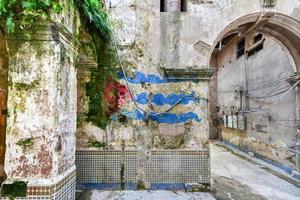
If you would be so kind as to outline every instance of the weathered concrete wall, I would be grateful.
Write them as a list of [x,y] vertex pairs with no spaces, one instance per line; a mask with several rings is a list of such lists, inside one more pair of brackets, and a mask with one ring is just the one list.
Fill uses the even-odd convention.
[[[224,0],[202,1],[187,1],[187,12],[160,12],[160,0],[132,1],[107,0],[106,4],[120,51],[120,56],[129,79],[129,84],[140,107],[150,112],[156,113],[167,108],[172,105],[170,99],[177,99],[183,95],[194,93],[197,100],[193,98],[188,98],[173,109],[167,114],[160,116],[146,116],[143,112],[136,108],[130,97],[128,87],[125,96],[119,104],[120,109],[112,117],[112,121],[104,131],[91,123],[79,120],[77,134],[77,150],[95,149],[89,141],[98,141],[108,149],[137,149],[145,151],[152,149],[174,149],[201,148],[205,147],[209,137],[209,126],[214,127],[214,122],[209,120],[208,111],[214,109],[212,103],[210,108],[207,101],[209,85],[208,81],[201,81],[197,83],[187,80],[175,82],[163,78],[163,69],[209,68],[212,52],[216,44],[225,33],[224,29],[234,21],[250,14],[256,13],[250,21],[247,17],[242,23],[255,22],[258,18],[259,12],[264,10],[261,5],[259,0],[251,1],[244,0],[236,1]],[[277,3],[275,10],[279,13],[296,18],[300,1],[289,2],[282,0]],[[83,113],[88,109],[83,87],[89,79],[87,75],[82,82],[79,95],[81,98],[79,107]],[[227,77],[227,82],[231,88],[242,81],[242,77],[235,79]],[[126,86],[124,76],[120,75],[122,86]],[[234,68],[236,74],[242,73],[241,69]],[[215,129],[211,137],[217,137],[217,129]],[[280,135],[288,129],[280,129]],[[239,65],[244,64],[240,58]],[[239,102],[236,102],[235,106],[239,106]],[[215,84],[216,89],[219,84]],[[234,100],[234,96],[229,96]]]
[[[133,183],[141,183],[144,188],[152,188],[150,181],[151,176],[159,180],[158,174],[149,174],[151,163],[151,150],[207,150],[209,133],[208,109],[208,80],[202,80],[194,81],[188,78],[173,80],[167,79],[162,72],[161,67],[183,68],[180,64],[182,58],[186,58],[185,54],[181,59],[180,53],[185,51],[178,46],[182,29],[180,17],[180,12],[159,14],[159,1],[106,1],[109,14],[117,41],[121,59],[128,77],[129,88],[127,85],[124,74],[120,72],[118,85],[113,81],[105,86],[105,97],[107,101],[112,100],[110,87],[116,87],[119,97],[116,110],[111,117],[111,121],[106,128],[102,129],[91,123],[79,121],[77,133],[77,150],[138,150],[137,155],[132,158],[137,159],[138,165],[126,170],[136,171]],[[80,112],[86,112],[89,99],[85,97],[84,87],[89,80],[89,74],[84,74],[78,83],[79,101],[82,105],[78,104]],[[174,155],[170,155],[170,160],[163,158],[161,166],[173,165],[175,170],[183,175],[184,161],[177,163],[178,158]],[[130,87],[139,108],[138,109],[129,93]],[[193,60],[185,67],[195,65]],[[206,159],[202,164],[208,166]],[[152,112],[151,116],[143,111]],[[117,156],[111,156],[112,160]],[[196,163],[193,167],[199,167]],[[93,168],[88,164],[86,167]]]
[[[179,148],[201,148],[206,147],[208,136],[208,117],[207,102],[208,82],[204,81],[194,82],[187,79],[179,81],[170,81],[163,77],[160,68],[168,64],[168,66],[175,66],[179,61],[177,57],[179,53],[177,48],[173,48],[177,43],[181,29],[180,13],[166,14],[163,19],[159,19],[159,6],[158,2],[130,1],[126,2],[114,1],[107,1],[108,8],[109,12],[120,49],[121,56],[124,66],[129,77],[129,82],[138,105],[149,112],[158,113],[170,107],[183,97],[183,101],[168,113],[165,113],[160,116],[146,116],[143,112],[136,108],[130,97],[121,102],[121,110],[113,116],[113,122],[108,126],[106,130],[101,130],[91,124],[86,124],[78,130],[78,137],[77,149],[87,148],[89,139],[93,138],[97,140],[105,143],[116,149],[121,149],[123,141],[125,143],[125,149],[135,148],[150,149],[157,148],[161,149],[168,148],[174,149]],[[124,76],[121,75],[121,84],[126,85]],[[161,64],[157,63],[158,56],[166,61],[159,60]],[[165,56],[153,55],[154,50],[155,54],[159,52]],[[120,117],[126,117],[125,122],[121,122]],[[170,37],[169,34],[176,34]],[[173,54],[166,54],[171,51]],[[170,19],[173,23],[168,23]],[[162,30],[159,34],[157,30]]]
[[75,144],[76,118],[76,71],[74,67],[74,57],[70,50],[66,49],[66,45],[55,42],[25,42],[21,44],[17,41],[11,39],[9,42],[9,91],[8,108],[9,112],[6,145],[7,143],[6,159],[5,164],[8,178],[26,178],[30,180],[41,178],[50,178],[62,173],[74,165]]
[[[142,94],[142,92],[148,91],[155,94],[155,90],[152,91],[152,85],[157,84],[150,80],[151,85],[147,86],[148,80],[140,80],[149,75],[154,75],[161,78],[162,74],[161,68],[166,68],[179,69],[191,67],[196,68],[206,68],[210,63],[211,51],[220,34],[230,23],[243,16],[263,10],[259,0],[249,2],[245,0],[237,1],[218,0],[212,1],[187,1],[187,12],[180,13],[176,12],[160,12],[160,1],[120,1],[108,0],[106,3],[120,49],[121,49],[121,58],[128,74],[132,79],[132,85],[135,94]],[[282,0],[277,2],[276,12],[291,16],[295,16],[299,2],[295,1],[288,3]],[[161,93],[165,96],[171,94],[178,94],[179,89],[183,90],[179,84],[174,87],[175,84],[169,84],[167,93]],[[103,132],[88,125],[88,131],[82,129],[78,131],[87,137],[86,132]],[[187,93],[195,91],[200,92],[202,87],[195,86],[194,89],[190,87]],[[93,135],[102,141],[106,138],[107,131],[103,131],[104,136],[99,136]],[[203,95],[196,95],[199,97],[206,97],[205,91]],[[126,111],[133,111],[133,105]],[[131,128],[124,132],[132,132],[132,126]],[[133,79],[136,75],[140,82]],[[141,83],[143,83],[142,87],[135,88]],[[162,80],[160,85],[166,88]],[[84,140],[78,146],[84,145]],[[110,132],[113,128],[108,128]],[[128,115],[133,113],[126,113]],[[112,141],[107,139],[105,141]],[[189,110],[188,108],[183,110]]]
[[253,137],[249,137],[245,131],[235,129],[225,128],[221,128],[221,134],[222,140],[231,145],[247,153],[250,152],[254,153],[254,155],[260,158],[265,159],[280,167],[282,169],[291,174],[295,166],[296,161],[295,154],[287,149],[280,147],[278,144],[260,140]]
[[[184,99],[167,114],[147,116],[141,110],[136,108],[125,86],[124,76],[120,75],[121,80],[118,86],[121,90],[117,91],[122,98],[118,99],[119,110],[112,115],[111,122],[104,130],[84,121],[84,117],[79,120],[77,132],[77,149],[91,149],[95,147],[89,145],[89,140],[93,139],[106,144],[108,149],[135,149],[142,150],[142,159],[147,158],[147,149],[198,149],[207,148],[209,123],[208,114],[208,80],[202,80],[197,82],[186,79],[178,81],[168,80],[164,77],[162,68],[174,69],[201,68],[209,68],[211,53],[215,43],[219,40],[223,30],[232,22],[246,15],[261,11],[261,5],[259,0],[250,1],[246,0],[235,1],[227,0],[198,1],[192,0],[187,1],[187,12],[183,13],[175,12],[160,13],[160,4],[158,0],[128,0],[124,1],[116,0],[108,0],[106,4],[117,37],[117,41],[123,63],[129,78],[129,83],[138,105],[149,112],[157,113],[168,108],[182,98]],[[75,147],[77,84],[79,89],[79,111],[82,115],[87,109],[88,100],[85,96],[84,85],[89,79],[89,74],[81,75],[79,85],[76,81],[76,45],[68,39],[78,35],[78,15],[69,1],[64,1],[66,7],[61,15],[53,18],[64,26],[63,30],[59,30],[42,27],[40,31],[46,37],[45,41],[19,41],[14,38],[9,39],[9,96],[8,107],[9,111],[7,135],[7,145],[5,168],[9,179],[14,179],[28,180],[30,184],[47,183],[51,185],[53,181],[58,181],[58,177],[68,173],[74,169]],[[300,2],[296,0],[279,0],[275,10],[279,13],[299,20],[299,8]],[[107,86],[108,90],[115,84],[112,80],[112,84]],[[255,21],[258,15],[255,15],[251,22]],[[295,24],[285,24],[290,28]]]

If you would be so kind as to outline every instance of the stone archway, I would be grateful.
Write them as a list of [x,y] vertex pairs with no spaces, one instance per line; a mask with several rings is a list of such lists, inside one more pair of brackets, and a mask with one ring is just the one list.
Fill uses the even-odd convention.
[[[273,37],[281,43],[288,51],[291,55],[293,59],[294,65],[297,69],[296,71],[300,71],[300,51],[299,47],[300,43],[300,22],[295,19],[283,14],[270,12],[260,12],[258,13],[253,13],[243,16],[227,25],[218,35],[213,44],[210,51],[210,56],[211,56],[216,46],[221,40],[230,35],[238,31],[239,32],[246,31],[242,34],[248,34],[252,31],[256,31]],[[207,66],[211,65],[210,64],[211,59],[207,59]]]
[[4,32],[3,30],[0,30],[0,183],[4,181],[5,179],[4,165],[5,155],[5,148],[6,128],[7,108],[7,97],[8,77],[8,58],[5,39]]
[[[239,18],[228,25],[219,33],[213,44],[211,51],[211,56],[209,60],[209,66],[217,65],[213,62],[213,56],[225,46],[229,44],[233,40],[235,41],[234,46],[230,47],[234,56],[229,59],[231,64],[231,58],[237,59],[235,53],[238,43],[249,36],[254,36],[259,33],[274,41],[288,57],[289,64],[290,66],[285,69],[290,71],[289,77],[285,79],[285,84],[294,90],[291,93],[293,101],[289,101],[294,105],[293,114],[294,123],[292,132],[286,133],[290,138],[300,127],[300,116],[299,101],[300,97],[299,88],[299,84],[300,58],[300,52],[299,48],[300,42],[300,22],[288,16],[279,13],[267,12],[249,14]],[[260,121],[260,123],[253,123],[254,115],[257,116],[253,110],[254,106],[249,106],[249,100],[252,96],[248,93],[247,78],[243,79],[246,83],[239,88],[240,96],[238,97],[244,104],[245,108],[241,106],[235,110],[237,114],[232,114],[232,108],[229,113],[223,112],[222,116],[218,115],[216,110],[220,109],[218,102],[219,90],[218,84],[222,84],[217,80],[220,75],[218,70],[211,83],[211,91],[216,90],[216,92],[211,92],[211,100],[215,103],[211,105],[211,118],[216,120],[222,118],[225,122],[230,116],[230,121],[239,121],[240,110],[244,111],[241,117],[247,123],[245,130],[238,127],[229,127],[236,128],[237,131],[227,130],[225,125],[225,134],[222,125],[222,136],[227,134],[225,141],[233,144],[246,151],[252,151],[263,157],[286,166],[292,170],[297,169],[296,158],[293,162],[285,161],[284,156],[291,156],[295,157],[293,148],[299,144],[299,140],[297,140],[297,133],[294,140],[287,140],[284,136],[280,136],[283,146],[289,147],[282,150],[280,155],[273,155],[276,150],[276,145],[280,139],[276,139],[276,131],[272,132],[272,128],[268,128],[270,124]],[[256,131],[256,132],[273,133],[275,135],[270,137],[264,142],[260,142],[262,140],[255,138],[261,136],[258,134],[250,135]],[[247,44],[249,40],[246,39],[245,56],[245,63],[239,63],[246,66],[241,70],[247,71],[247,61],[249,57],[249,53],[254,45],[247,49]],[[274,110],[268,110],[266,114],[269,118],[270,122],[275,119],[269,113],[275,113]],[[235,85],[234,79],[238,77],[232,75],[230,84]],[[212,136],[218,135],[211,131]],[[216,132],[220,130],[213,130],[213,126],[211,126],[213,131]],[[218,64],[222,69],[223,64]],[[256,69],[252,65],[251,70]],[[286,116],[283,111],[282,116]],[[284,126],[287,126],[287,122],[285,122]],[[258,143],[263,143],[264,147]],[[260,98],[265,97],[262,94]],[[269,60],[266,56],[264,59]],[[269,63],[265,62],[266,66]],[[258,109],[258,112],[263,111]],[[290,146],[291,142],[294,145]],[[283,106],[282,109],[287,108]]]

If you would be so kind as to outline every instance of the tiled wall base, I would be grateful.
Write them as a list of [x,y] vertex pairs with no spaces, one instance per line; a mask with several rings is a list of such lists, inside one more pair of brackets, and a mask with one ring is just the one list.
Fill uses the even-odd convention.
[[81,184],[77,184],[77,190],[119,190],[123,189],[128,190],[137,190],[137,184],[132,183],[128,183],[124,184],[124,186],[122,189],[121,183],[114,183],[116,184],[108,183],[83,183]]
[[[27,197],[19,197],[15,199],[18,200],[75,200],[76,188],[76,171],[73,171],[72,173],[65,178],[59,182],[51,186],[32,186],[28,185],[27,193]],[[5,200],[9,200],[9,198],[6,198],[2,197],[1,199]]]
[[[77,189],[82,190],[86,189],[109,190],[117,190],[121,189],[134,190],[138,188],[137,180],[137,176],[139,168],[139,155],[138,151],[104,151],[78,151],[76,155],[77,177]],[[146,189],[158,190],[163,189],[168,189],[172,190],[177,189],[185,189],[187,183],[196,183],[208,185],[210,184],[210,175],[209,154],[209,150],[162,150],[160,151],[150,151],[147,162],[143,170],[145,170],[145,181],[150,187]],[[124,186],[121,185],[121,170],[124,175]]]
[[[78,151],[76,154],[77,180],[77,189],[81,190],[84,189],[112,190],[127,189],[136,189],[137,182],[136,180],[136,176],[138,168],[138,151],[124,151],[126,152],[109,150],[110,151]],[[123,165],[124,171],[124,186],[121,185],[121,169]]]
[[151,155],[147,163],[146,170],[146,182],[153,184],[161,184],[170,183],[174,184],[187,183],[197,183],[206,184],[210,183],[209,152],[204,150],[200,151],[180,150],[165,150],[161,151],[151,151]]

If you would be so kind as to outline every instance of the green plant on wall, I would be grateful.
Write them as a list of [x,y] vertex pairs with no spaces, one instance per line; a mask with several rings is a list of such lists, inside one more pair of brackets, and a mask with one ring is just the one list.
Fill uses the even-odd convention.
[[58,0],[0,0],[0,16],[6,23],[6,28],[9,33],[14,32],[16,27],[16,21],[18,21],[18,25],[22,29],[30,27],[36,20],[41,22],[50,20],[50,16],[51,12],[54,13],[59,13],[63,10]]
[[22,181],[16,181],[11,184],[4,184],[2,185],[1,196],[4,197],[10,197],[8,198],[12,200],[15,199],[17,197],[26,197],[27,189],[27,183]]
[[106,13],[103,6],[102,1],[96,0],[80,0],[76,1],[73,1],[80,12],[83,22],[85,22],[85,27],[90,31],[92,31],[89,33],[96,33],[98,38],[100,37],[100,41],[104,42],[108,42],[110,38],[110,31],[107,14]]
[[90,147],[99,148],[103,148],[107,147],[107,144],[96,140],[94,139],[90,139],[88,142],[88,146]]
[[91,35],[93,46],[96,52],[97,68],[91,70],[91,74],[90,79],[86,86],[86,94],[89,99],[89,107],[87,115],[87,121],[91,122],[95,125],[101,128],[105,128],[110,121],[110,115],[106,113],[107,106],[104,99],[104,92],[106,84],[112,79],[116,79],[116,75],[118,71],[116,60],[115,48],[113,46],[111,42],[111,32],[109,24],[108,17],[105,11],[101,2],[97,0],[85,0],[76,2],[76,7],[79,9],[85,30],[88,30],[89,34]]
[[24,139],[17,142],[16,144],[21,147],[25,149],[27,148],[31,148],[29,147],[33,146],[34,142],[33,144],[33,139],[31,138],[27,138],[29,139]]
[[[107,82],[112,79],[116,78],[116,73],[117,71],[115,59],[115,51],[111,43],[111,32],[107,14],[106,13],[101,0],[74,0],[72,1],[65,1],[66,4],[75,5],[75,7],[79,12],[83,28],[90,34],[92,39],[91,44],[96,52],[96,59],[98,64],[97,68],[91,71],[91,81],[86,85],[87,95],[89,98],[89,110],[87,114],[87,120],[104,129],[110,120],[110,116],[105,113],[104,89]],[[0,0],[0,19],[6,21],[6,28],[8,33],[12,33],[17,29],[29,29],[34,23],[51,22],[51,13],[61,13],[64,8],[69,5],[61,5],[59,0]],[[74,34],[73,37],[79,37]]]

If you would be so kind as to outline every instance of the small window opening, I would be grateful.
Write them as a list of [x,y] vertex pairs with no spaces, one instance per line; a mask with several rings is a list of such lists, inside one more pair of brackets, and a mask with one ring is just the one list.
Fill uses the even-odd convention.
[[166,12],[166,1],[164,0],[160,0],[160,12]]
[[180,11],[182,12],[186,12],[187,10],[187,0],[179,0],[175,2],[170,2],[167,1],[169,0],[160,0],[160,12],[166,12],[168,11],[167,7],[168,7],[168,3],[170,4],[169,5],[174,5],[172,4],[176,3],[176,5],[180,6]]
[[187,0],[181,0],[181,12],[187,12]]
[[260,34],[256,35],[253,39],[253,44],[255,44],[260,41],[262,40],[263,36],[262,34]]
[[271,8],[275,7],[277,0],[264,0],[263,3],[263,5],[262,6],[266,8]]
[[248,53],[248,57],[255,55],[255,54],[263,49],[263,43],[260,44],[255,47],[256,48],[251,49]]
[[244,38],[240,41],[239,41],[236,47],[236,50],[237,58],[242,57],[240,56],[244,55],[245,51],[245,38]]

